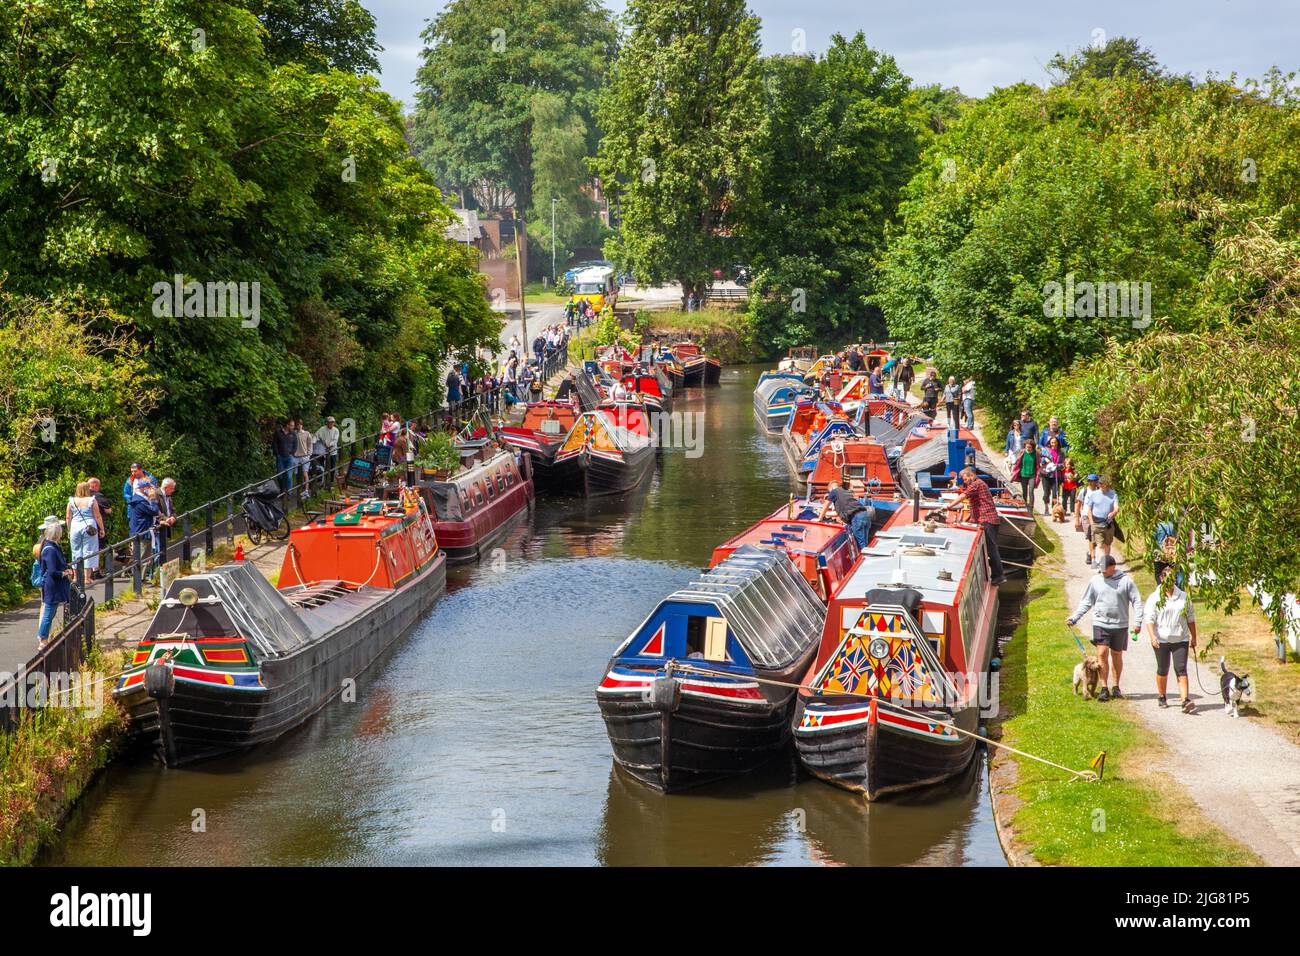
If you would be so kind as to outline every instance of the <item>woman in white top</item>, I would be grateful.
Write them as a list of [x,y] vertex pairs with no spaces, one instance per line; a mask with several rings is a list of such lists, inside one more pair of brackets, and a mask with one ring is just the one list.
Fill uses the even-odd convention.
[[1187,672],[1188,652],[1196,649],[1197,635],[1194,608],[1188,595],[1177,587],[1171,568],[1163,568],[1159,578],[1159,585],[1147,600],[1143,618],[1147,635],[1155,652],[1157,663],[1157,677],[1158,705],[1163,708],[1168,706],[1166,695],[1167,677],[1171,661],[1178,681],[1183,713],[1192,713],[1195,707],[1190,700]]

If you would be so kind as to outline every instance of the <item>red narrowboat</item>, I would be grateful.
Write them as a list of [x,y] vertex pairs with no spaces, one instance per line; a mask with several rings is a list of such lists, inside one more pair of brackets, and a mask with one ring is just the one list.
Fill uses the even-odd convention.
[[681,365],[684,386],[717,385],[720,381],[721,361],[715,357],[707,355],[699,345],[693,342],[678,342],[670,347],[676,361]]
[[[515,519],[526,513],[534,498],[534,486],[527,464],[522,467],[514,451],[498,447],[491,441],[462,443],[463,465],[445,480],[425,479],[417,485],[434,514],[434,529],[450,563],[461,563],[479,560],[502,539]],[[525,463],[530,463],[532,458],[522,457]]]
[[529,404],[526,409],[524,419],[519,424],[500,428],[498,435],[504,444],[529,458],[535,490],[539,492],[553,488],[553,468],[555,455],[570,432],[580,413],[577,405],[562,401],[547,400]]
[[801,762],[814,776],[864,795],[868,800],[945,780],[962,772],[973,758],[980,716],[996,708],[986,689],[990,686],[989,664],[994,652],[998,593],[990,581],[983,533],[977,526],[922,524],[911,521],[911,508],[898,510],[859,558],[830,601],[816,658],[802,679],[793,720],[794,739]]
[[779,551],[787,556],[816,593],[825,601],[850,569],[858,553],[856,543],[846,527],[838,521],[799,517],[805,502],[793,501],[715,548],[709,566],[715,567],[741,547],[747,545]]

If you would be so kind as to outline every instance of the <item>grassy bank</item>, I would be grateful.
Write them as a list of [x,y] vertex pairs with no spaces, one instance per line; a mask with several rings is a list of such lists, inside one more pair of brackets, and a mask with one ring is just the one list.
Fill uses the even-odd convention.
[[1045,557],[1031,574],[1023,619],[1005,653],[1000,685],[1004,719],[993,724],[1003,743],[1077,770],[1085,770],[1100,750],[1108,753],[1102,783],[1070,782],[1066,773],[1035,761],[999,753],[994,762],[994,786],[1000,825],[1010,832],[1012,853],[1023,853],[1041,864],[1090,866],[1247,865],[1259,862],[1253,854],[1211,825],[1173,779],[1158,769],[1166,762],[1167,752],[1121,708],[1084,701],[1073,694],[1069,678],[1080,655],[1063,622],[1069,612],[1063,579]]
[[[15,732],[0,735],[0,780],[4,781],[3,796],[0,800],[0,865],[24,865],[32,862],[41,848],[54,836],[66,815],[99,771],[113,758],[123,740],[127,724],[124,713],[111,698],[112,680],[106,680],[94,687],[101,708],[52,707],[29,712]],[[123,664],[117,655],[93,655],[82,677],[90,681],[96,671],[109,675],[119,673]]]
[[740,310],[715,307],[706,307],[696,311],[660,310],[638,313],[638,326],[645,325],[650,335],[662,339],[691,339],[699,343],[711,354],[717,355],[724,364],[740,364],[760,361],[771,356],[767,350],[753,340],[752,331],[745,313]]

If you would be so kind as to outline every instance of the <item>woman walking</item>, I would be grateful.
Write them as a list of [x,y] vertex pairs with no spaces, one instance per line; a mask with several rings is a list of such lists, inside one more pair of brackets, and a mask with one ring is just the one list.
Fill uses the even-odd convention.
[[1012,423],[1007,433],[1004,445],[1005,462],[1008,472],[1012,472],[1018,459],[1023,443],[1020,430],[1019,420],[1015,419]]
[[70,592],[70,581],[75,571],[68,566],[60,544],[63,532],[62,522],[52,515],[46,518],[42,526],[42,536],[33,549],[33,554],[39,568],[42,597],[42,609],[38,626],[38,654],[47,647],[57,606],[68,603]]
[[1044,514],[1050,514],[1052,506],[1056,500],[1060,478],[1060,472],[1064,457],[1058,440],[1054,435],[1049,441],[1047,447],[1043,448],[1040,454],[1039,465],[1039,479],[1043,490]]
[[949,376],[947,383],[944,388],[943,395],[946,407],[948,424],[948,429],[957,429],[960,425],[958,407],[959,409],[960,388],[954,376]]
[[1039,461],[1034,442],[1025,442],[1018,456],[1015,471],[1015,476],[1022,489],[1022,496],[1031,514],[1035,508],[1034,499],[1034,490],[1038,477],[1038,467]]
[[78,483],[74,496],[68,499],[65,519],[70,532],[70,540],[72,548],[72,562],[74,569],[78,561],[84,560],[84,568],[94,576],[99,566],[98,551],[106,533],[103,518],[100,512],[98,503],[87,482]]
[[1167,678],[1171,662],[1177,679],[1183,713],[1192,714],[1195,708],[1190,699],[1187,672],[1188,651],[1194,651],[1197,645],[1197,635],[1194,608],[1188,595],[1177,586],[1172,568],[1165,567],[1159,574],[1157,589],[1148,597],[1144,613],[1145,629],[1156,656],[1158,707],[1167,708]]

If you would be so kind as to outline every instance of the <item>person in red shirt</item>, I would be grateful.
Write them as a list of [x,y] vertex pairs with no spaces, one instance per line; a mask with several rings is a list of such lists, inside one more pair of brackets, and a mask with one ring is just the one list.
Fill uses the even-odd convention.
[[960,474],[963,484],[962,490],[956,499],[942,510],[949,511],[964,503],[968,504],[971,512],[971,521],[982,528],[986,545],[992,584],[999,585],[1005,580],[997,539],[997,530],[1000,519],[987,485],[978,476],[974,468],[966,467]]

